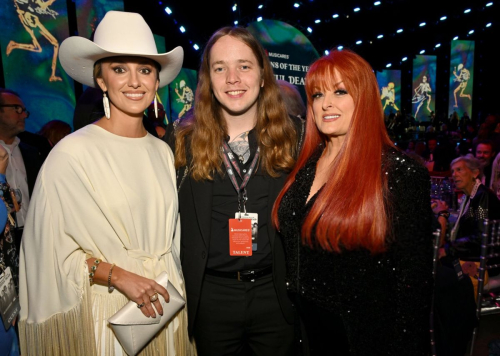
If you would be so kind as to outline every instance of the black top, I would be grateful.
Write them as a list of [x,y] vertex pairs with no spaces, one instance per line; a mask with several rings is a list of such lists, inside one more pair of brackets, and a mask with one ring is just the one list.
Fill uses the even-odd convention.
[[[298,173],[295,181],[283,198],[278,214],[281,232],[283,236],[287,261],[287,276],[291,290],[321,307],[339,314],[343,321],[347,333],[352,355],[425,355],[429,353],[430,342],[429,333],[429,321],[432,287],[432,211],[430,205],[430,179],[426,169],[396,149],[388,149],[382,158],[382,174],[388,175],[389,198],[388,203],[391,214],[389,226],[393,241],[388,244],[386,252],[375,255],[364,249],[334,253],[327,252],[319,248],[313,249],[303,245],[300,240],[300,228],[303,220],[319,193],[306,203],[315,175],[316,164],[323,150],[321,146]],[[353,182],[352,186],[345,189],[355,189],[355,185],[363,182]]]
[[[229,219],[234,219],[238,208],[238,202],[237,193],[227,174],[222,177],[218,175],[214,178],[213,190],[211,236],[211,241],[208,254],[207,268],[214,269],[220,271],[233,272],[251,269],[261,269],[272,265],[271,248],[267,231],[268,217],[268,206],[274,204],[269,199],[269,182],[258,168],[252,176],[246,187],[248,199],[246,205],[247,213],[258,213],[257,251],[253,251],[252,256],[244,257],[229,255],[229,229],[228,225]],[[249,136],[250,157],[245,164],[238,161],[242,174],[245,174],[251,165],[257,149],[257,143],[254,130],[250,130]],[[240,186],[242,182],[239,176],[234,174]]]

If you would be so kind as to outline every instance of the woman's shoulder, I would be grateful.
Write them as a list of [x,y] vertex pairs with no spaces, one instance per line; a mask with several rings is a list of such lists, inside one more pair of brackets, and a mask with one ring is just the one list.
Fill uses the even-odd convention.
[[402,151],[396,148],[387,148],[383,154],[382,165],[382,174],[387,175],[389,189],[397,196],[410,194],[416,190],[425,190],[430,189],[430,176],[426,167]]
[[401,150],[395,147],[388,147],[383,150],[382,157],[382,168],[389,174],[395,174],[405,176],[420,175],[429,176],[428,170],[424,165],[417,160]]

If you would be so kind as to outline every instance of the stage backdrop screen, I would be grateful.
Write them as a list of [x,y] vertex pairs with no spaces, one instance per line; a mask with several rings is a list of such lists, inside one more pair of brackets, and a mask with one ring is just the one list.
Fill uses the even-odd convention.
[[106,13],[108,11],[114,10],[117,11],[124,11],[124,7],[123,0],[108,0],[104,1],[94,0],[75,0],[77,20],[78,35],[82,37],[90,39],[95,29]]
[[319,58],[319,54],[306,36],[300,31],[294,27],[284,22],[273,20],[262,20],[262,21],[250,23],[247,29],[261,42],[267,53],[277,80],[285,80],[296,85],[304,100],[306,100],[304,85],[304,79],[310,64]]
[[380,91],[381,99],[384,112],[385,115],[390,115],[391,113],[395,113],[400,110],[401,96],[400,97],[401,89],[401,70],[384,70],[380,72],[377,72],[376,76]]
[[417,55],[413,62],[413,73],[412,114],[415,119],[420,122],[423,121],[430,121],[430,114],[435,110],[436,72],[436,56],[431,56]]
[[473,84],[474,64],[474,53],[475,45],[474,41],[463,41],[457,40],[451,42],[450,65],[450,74],[449,85],[450,89],[449,98],[449,115],[456,111],[460,117],[466,112],[470,117],[472,111]]
[[6,88],[18,92],[31,115],[26,121],[26,130],[30,132],[38,132],[45,123],[55,119],[64,121],[72,126],[73,114],[75,103],[74,82],[63,70],[58,59],[58,51],[60,43],[69,36],[66,1],[56,1],[48,5],[32,1],[19,1],[0,1],[0,44]]
[[179,74],[169,86],[170,108],[170,115],[169,120],[173,121],[184,116],[188,110],[192,108],[194,104],[194,99],[197,83],[197,71],[183,68]]

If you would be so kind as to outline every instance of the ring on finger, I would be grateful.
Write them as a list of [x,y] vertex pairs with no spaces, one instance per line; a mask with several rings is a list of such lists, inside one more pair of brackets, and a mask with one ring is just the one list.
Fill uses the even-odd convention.
[[152,296],[150,296],[150,300],[152,303],[157,301],[158,299],[158,293],[156,293]]
[[144,307],[145,305],[144,301],[143,303],[139,304],[137,304],[137,307],[140,308]]

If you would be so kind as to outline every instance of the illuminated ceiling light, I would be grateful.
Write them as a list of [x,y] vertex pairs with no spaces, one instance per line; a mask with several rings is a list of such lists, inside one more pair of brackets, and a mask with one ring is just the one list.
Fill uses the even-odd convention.
[[333,16],[332,14],[332,18],[337,18],[340,16],[338,14],[334,14]]
[[493,4],[493,2],[490,2],[486,4],[486,7],[492,6]]
[[194,44],[193,47],[195,50],[199,50],[199,46],[196,44]]
[[232,8],[232,10],[234,13],[237,9],[237,4],[234,4]]
[[374,6],[377,6],[381,4],[381,2],[380,1],[376,1],[375,3],[374,1]]
[[257,22],[263,21],[261,20],[264,19],[260,16],[257,18]]
[[300,6],[300,4],[298,3],[294,3],[294,5],[293,5],[295,8],[299,8]]
[[172,10],[168,7],[164,7],[166,8],[164,9],[167,14],[170,15],[172,14]]
[[402,60],[402,61],[406,61],[407,59],[407,57],[403,57]]
[[454,40],[458,40],[459,38],[460,37],[456,36],[452,39]]
[[491,27],[491,25],[493,24],[490,23],[486,24],[487,29],[489,27]]
[[420,27],[424,27],[426,24],[427,23],[423,22],[419,24]]
[[362,44],[362,42],[363,41],[359,40],[357,41],[356,42],[357,46],[358,45]]
[[342,50],[344,47],[340,45],[340,46],[337,47],[338,50]]
[[184,27],[182,26],[180,26],[179,30],[183,33],[187,32],[186,31]]
[[442,21],[446,20],[447,18],[447,16],[443,16],[439,19]]
[[262,3],[261,5],[258,6],[258,9],[262,9],[263,7]]
[[329,55],[330,51],[329,53],[329,50],[325,50],[324,53],[325,55]]
[[395,32],[400,33],[404,32],[403,31],[403,29],[399,29]]
[[235,22],[234,20],[234,25],[238,25],[239,21],[237,19]]
[[320,19],[316,19],[315,22],[317,24],[321,22],[321,20]]
[[418,53],[423,54],[425,53],[425,50],[422,50]]
[[392,66],[391,62],[390,64],[389,62],[386,66],[386,68],[388,68]]
[[313,31],[311,27],[307,27],[307,31],[310,33],[312,33],[312,31]]
[[384,37],[381,33],[380,35],[377,36],[378,39],[380,39]]
[[437,48],[438,48],[442,45],[439,43],[434,46]]
[[466,14],[471,12],[471,9],[467,9],[463,12]]
[[473,34],[474,32],[474,30],[471,30],[467,33],[469,34]]
[[354,12],[359,12],[360,10],[359,6],[358,8],[357,6],[355,9],[354,7]]

